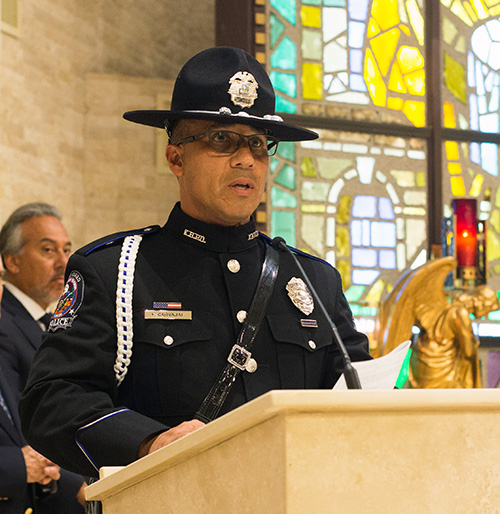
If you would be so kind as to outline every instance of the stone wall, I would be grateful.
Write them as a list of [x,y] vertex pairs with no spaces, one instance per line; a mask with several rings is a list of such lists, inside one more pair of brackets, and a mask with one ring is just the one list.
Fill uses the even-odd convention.
[[2,31],[0,42],[0,224],[17,206],[30,201],[44,201],[55,204],[61,209],[72,239],[77,247],[106,233],[163,221],[177,195],[175,180],[156,166],[156,141],[159,130],[128,123],[120,117],[124,111],[139,108],[156,108],[159,95],[168,93],[179,68],[191,55],[215,43],[214,0],[91,0],[19,0],[19,25],[15,31]]

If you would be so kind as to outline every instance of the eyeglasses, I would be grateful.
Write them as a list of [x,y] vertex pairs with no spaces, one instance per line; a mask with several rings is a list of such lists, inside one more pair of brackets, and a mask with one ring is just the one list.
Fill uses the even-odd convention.
[[243,135],[235,132],[224,130],[211,130],[200,134],[187,137],[173,144],[178,145],[193,142],[208,136],[208,144],[211,150],[217,153],[226,154],[232,154],[238,150],[243,140],[246,139],[250,150],[253,155],[260,158],[275,155],[279,141],[275,137],[265,134],[259,134]]

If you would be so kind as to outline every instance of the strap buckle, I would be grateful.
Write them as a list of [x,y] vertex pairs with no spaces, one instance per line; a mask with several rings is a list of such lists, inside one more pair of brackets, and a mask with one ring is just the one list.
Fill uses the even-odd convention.
[[229,363],[235,366],[241,370],[245,370],[251,358],[251,352],[242,347],[237,344],[235,344],[232,348],[230,353],[227,359]]

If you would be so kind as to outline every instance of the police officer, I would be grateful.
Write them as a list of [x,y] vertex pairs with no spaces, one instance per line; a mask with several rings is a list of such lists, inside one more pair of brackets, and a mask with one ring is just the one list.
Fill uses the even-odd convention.
[[[317,133],[287,124],[274,114],[275,95],[266,71],[251,55],[237,48],[219,47],[203,51],[186,62],[176,80],[170,111],[132,111],[123,115],[128,121],[167,129],[170,140],[166,150],[167,161],[179,184],[180,202],[174,207],[165,226],[112,235],[84,247],[71,257],[66,270],[66,285],[43,344],[34,361],[20,407],[26,437],[34,447],[65,468],[93,477],[102,465],[125,465],[175,440],[213,419],[272,389],[331,388],[342,373],[342,361],[330,329],[288,253],[272,251],[269,239],[257,232],[252,217],[264,191],[270,158],[279,142],[316,139]],[[355,330],[351,311],[343,294],[339,273],[325,261],[297,252],[302,266],[310,276],[354,361],[369,359],[367,338]]]

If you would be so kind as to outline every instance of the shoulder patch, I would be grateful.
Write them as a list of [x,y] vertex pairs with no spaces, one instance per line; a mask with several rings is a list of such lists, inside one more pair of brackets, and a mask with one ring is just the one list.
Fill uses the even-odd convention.
[[76,313],[82,304],[84,295],[84,283],[83,278],[79,272],[75,270],[72,270],[69,275],[65,287],[54,312],[48,330],[54,332],[59,329],[64,329],[71,328],[74,320],[77,316]]
[[162,228],[158,225],[153,225],[140,229],[132,230],[113,234],[106,236],[90,243],[82,248],[77,252],[87,256],[94,251],[104,247],[112,245],[116,243],[122,242],[127,236],[138,235],[147,235],[152,234],[160,230]]
[[[316,256],[312,255],[293,247],[289,245],[286,246],[292,251],[297,254],[311,259],[325,264],[330,267],[333,267],[330,263]],[[259,238],[263,240],[266,244],[271,244],[272,239],[270,237],[263,233],[259,232]]]

